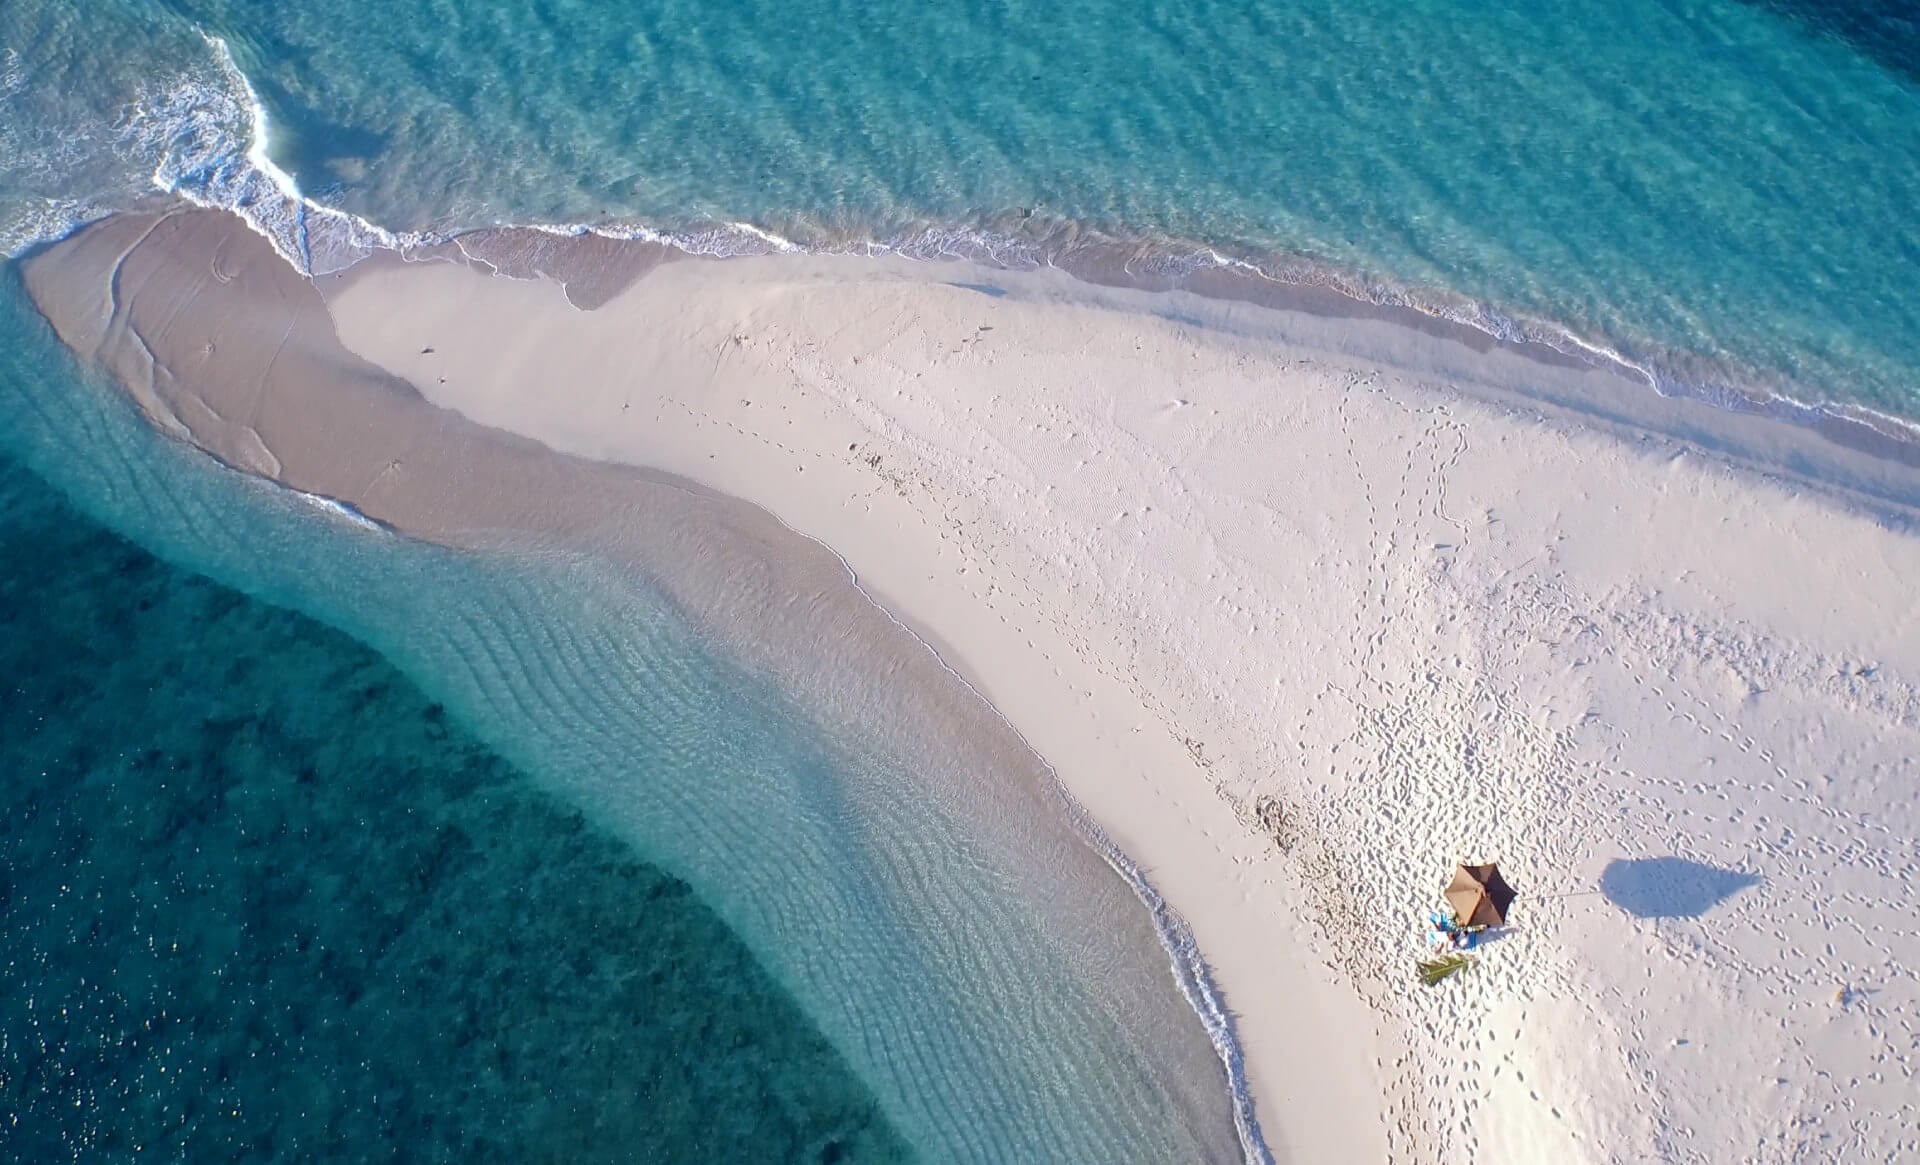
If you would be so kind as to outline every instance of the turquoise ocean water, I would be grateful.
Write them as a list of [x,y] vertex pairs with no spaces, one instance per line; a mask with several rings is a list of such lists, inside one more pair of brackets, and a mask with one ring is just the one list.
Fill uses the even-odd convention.
[[[1091,233],[1139,241],[1178,261],[1208,247],[1261,265],[1442,305],[1494,328],[1567,332],[1645,364],[1669,387],[1735,385],[1912,416],[1920,413],[1920,314],[1911,273],[1920,257],[1920,36],[1898,7],[1725,0],[1500,0],[1467,8],[1431,0],[1311,0],[1162,4],[948,0],[923,5],[567,0],[240,3],[233,0],[112,0],[83,6],[21,0],[0,16],[0,240],[12,244],[159,185],[251,209],[285,237],[339,226],[322,215],[300,223],[248,169],[256,145],[308,196],[387,230],[439,232],[506,221],[664,229],[711,248],[766,246],[733,222],[813,245],[884,239],[920,250],[1054,248]],[[265,142],[249,108],[255,95],[269,118]]]
[[[0,988],[0,1089],[17,1115],[0,1144],[90,1160],[141,1137],[165,1156],[497,1156],[683,1160],[1184,1160],[1235,1151],[1224,1071],[1169,1053],[1195,1037],[1148,1028],[1034,927],[1044,910],[970,848],[966,828],[888,800],[887,749],[820,738],[795,700],[740,673],[643,588],[568,560],[479,560],[373,534],[218,470],[154,434],[59,353],[6,275],[0,282],[0,591],[6,598],[9,961]],[[243,213],[297,265],[327,270],[372,247],[509,222],[664,236],[698,250],[876,246],[1034,262],[1113,242],[1150,268],[1236,262],[1622,358],[1665,391],[1740,391],[1920,421],[1920,32],[1899,7],[1721,0],[1452,4],[1413,0],[860,4],[575,0],[244,3],[232,0],[0,4],[0,251],[11,253],[163,192]],[[1221,1095],[1211,1107],[1168,1085],[1170,1071]],[[767,819],[790,823],[772,848],[751,841]]]
[[[904,723],[825,735],[813,706],[741,669],[643,579],[549,546],[464,553],[404,539],[229,470],[151,428],[124,397],[77,366],[0,271],[0,629],[7,668],[0,724],[0,866],[10,944],[0,967],[0,1159],[122,1159],[137,1144],[165,1159],[1222,1161],[1264,1151],[1236,1117],[1228,1073],[1141,901],[1070,832],[1011,863],[991,824],[956,813],[927,791],[996,779],[965,756],[926,757]],[[827,676],[804,697],[883,707],[888,676]]]
[[0,1147],[8,1161],[328,1161],[905,1160],[911,1155],[858,1078],[689,886],[653,867],[477,743],[383,658],[335,630],[170,566],[92,522],[16,461],[0,457],[0,675],[0,760],[7,811],[1,821],[0,1091],[8,1100]]

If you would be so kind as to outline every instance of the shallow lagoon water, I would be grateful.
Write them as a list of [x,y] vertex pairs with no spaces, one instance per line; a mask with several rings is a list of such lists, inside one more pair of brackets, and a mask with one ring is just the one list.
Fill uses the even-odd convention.
[[[688,887],[810,1023],[879,1111],[873,1142],[939,1160],[1228,1160],[1243,1153],[1222,1062],[1175,982],[1168,953],[1127,884],[1064,826],[1031,852],[1010,839],[1035,837],[1027,817],[977,819],[942,799],[941,789],[986,788],[1000,777],[951,748],[937,761],[914,755],[922,727],[888,722],[875,692],[895,681],[836,671],[815,688],[783,689],[730,663],[715,642],[644,581],[560,548],[462,552],[410,541],[226,469],[152,429],[117,391],[83,377],[11,285],[1,302],[0,397],[10,453],[94,515],[176,564],[208,574],[250,597],[327,622],[371,648],[537,791]],[[867,719],[824,735],[805,700],[847,703]],[[769,1104],[765,1089],[741,1072],[737,1104]],[[511,876],[491,890],[508,901],[520,893]]]
[[0,675],[0,753],[8,810],[0,826],[6,960],[0,971],[0,1087],[11,1100],[0,1144],[14,1161],[102,1160],[897,1161],[911,1156],[867,1089],[725,926],[689,890],[490,752],[379,656],[335,630],[166,564],[88,520],[17,462],[0,462]]
[[[0,8],[0,243],[8,252],[161,190],[240,209],[300,260],[327,231],[442,233],[507,222],[666,233],[695,249],[885,245],[1041,260],[1095,239],[1121,241],[1146,267],[1175,268],[1217,251],[1286,275],[1466,312],[1486,327],[1563,331],[1642,364],[1664,388],[1733,386],[1920,417],[1919,261],[1920,101],[1903,24],[1856,20],[1812,4],[1634,0],[1627,4],[1252,3],[1145,7],[1092,0],[1042,7],[957,0],[907,11],[869,5],[536,3],[258,6],[215,0],[107,0],[99,5],[13,4]],[[1072,986],[1074,954],[1031,940],[1018,917],[996,919],[997,959],[1032,953],[1036,971],[1001,977],[1017,997],[1055,1000],[1042,1025],[1019,1030],[1006,999],[954,975],[926,918],[993,917],[994,881],[915,880],[927,843],[966,873],[965,829],[882,795],[900,751],[816,739],[791,697],[728,668],[653,595],[561,555],[486,564],[397,541],[215,471],[149,432],[106,392],[77,382],[7,289],[0,292],[0,418],[13,456],[72,496],[79,509],[188,570],[330,625],[382,656],[545,804],[687,883],[815,1025],[903,1142],[960,1156],[1178,1156],[1219,1122],[1160,1087],[1140,1033]],[[669,782],[636,797],[633,776],[653,764],[754,777],[743,792]],[[789,826],[779,848],[810,873],[738,860],[744,838],[775,820]],[[822,916],[842,944],[817,941]]]

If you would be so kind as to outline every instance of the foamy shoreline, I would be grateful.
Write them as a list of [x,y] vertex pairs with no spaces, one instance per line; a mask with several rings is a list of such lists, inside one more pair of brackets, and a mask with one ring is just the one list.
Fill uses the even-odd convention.
[[[1657,397],[1625,379],[1374,320],[1092,285],[1062,275],[834,256],[653,264],[586,313],[553,281],[492,279],[466,264],[377,262],[323,284],[342,341],[445,407],[568,454],[665,470],[750,502],[832,549],[884,607],[928,631],[1187,921],[1235,1016],[1265,1133],[1300,1161],[1781,1156],[1841,1139],[1885,1155],[1912,1135],[1913,990],[1886,970],[1920,956],[1912,848],[1920,811],[1900,777],[1920,745],[1920,621],[1907,597],[1920,546],[1867,513],[1912,515],[1914,472],[1787,425]],[[1407,982],[1420,916],[1452,859],[1498,857],[1531,902],[1470,976],[1432,993]],[[1685,885],[1598,890],[1618,867],[1668,857],[1758,877],[1687,916],[1658,914]],[[348,505],[379,499],[377,476]]]
[[[1432,288],[1393,285],[1304,257],[1245,258],[1202,244],[1117,238],[1075,223],[1008,213],[963,226],[928,225],[880,236],[827,237],[800,243],[746,222],[721,222],[701,229],[585,224],[533,224],[400,234],[303,197],[288,177],[255,149],[243,176],[250,189],[245,199],[221,188],[212,199],[195,194],[195,205],[237,213],[294,266],[315,277],[338,275],[369,259],[398,253],[412,261],[459,253],[501,274],[560,276],[546,269],[547,252],[564,268],[579,251],[658,250],[677,258],[728,259],[791,255],[906,259],[1018,273],[1059,270],[1096,286],[1148,292],[1184,291],[1208,298],[1346,319],[1383,322],[1454,339],[1476,349],[1500,346],[1549,363],[1612,372],[1665,399],[1803,428],[1846,448],[1913,466],[1920,465],[1920,422],[1861,404],[1828,400],[1797,386],[1759,387],[1765,379],[1750,369],[1710,368],[1702,380],[1679,375],[1661,362],[1636,359],[1557,322],[1509,315],[1492,305]],[[320,215],[325,263],[316,266],[309,215]],[[263,199],[284,209],[263,217],[256,204]],[[264,140],[264,114],[254,102],[258,139]]]
[[[234,215],[273,246],[287,262],[309,276],[335,275],[371,257],[398,252],[413,259],[506,238],[509,251],[529,250],[515,237],[551,240],[561,254],[632,246],[700,258],[761,257],[778,254],[883,257],[963,263],[1013,271],[1063,270],[1094,284],[1149,291],[1184,290],[1208,297],[1363,320],[1382,319],[1462,340],[1473,348],[1500,344],[1546,359],[1611,370],[1659,394],[1807,428],[1838,444],[1920,466],[1920,422],[1854,402],[1835,401],[1749,369],[1708,365],[1693,375],[1676,370],[1700,359],[1678,351],[1636,359],[1559,321],[1510,314],[1498,306],[1436,288],[1397,284],[1301,255],[1232,253],[1198,240],[1132,238],[1028,208],[987,215],[966,223],[922,223],[863,233],[809,226],[791,238],[747,221],[676,226],[632,223],[548,223],[399,232],[308,196],[271,157],[269,114],[223,38],[202,32],[224,84],[217,90],[169,94],[161,109],[137,110],[125,132],[170,142],[152,178],[163,208],[171,198]],[[39,243],[18,235],[28,252],[114,212],[142,212],[148,208],[86,205],[50,208]],[[197,120],[202,132],[182,134]]]

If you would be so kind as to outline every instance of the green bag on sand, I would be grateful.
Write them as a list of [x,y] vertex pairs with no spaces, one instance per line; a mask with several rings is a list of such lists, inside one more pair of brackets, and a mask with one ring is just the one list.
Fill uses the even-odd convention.
[[1463,953],[1453,952],[1433,958],[1420,961],[1418,967],[1420,978],[1425,985],[1432,986],[1451,975],[1467,967],[1472,961],[1471,957]]

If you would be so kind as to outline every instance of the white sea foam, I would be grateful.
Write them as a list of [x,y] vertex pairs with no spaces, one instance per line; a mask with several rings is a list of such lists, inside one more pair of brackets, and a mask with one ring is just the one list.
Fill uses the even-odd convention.
[[531,228],[554,234],[591,235],[608,239],[649,242],[672,247],[690,254],[723,258],[756,256],[777,253],[802,253],[819,249],[795,242],[769,230],[748,223],[728,221],[697,229],[673,231],[660,229],[643,224],[592,227],[536,224]]
[[211,57],[211,68],[181,75],[145,94],[124,110],[118,128],[125,151],[135,157],[152,159],[151,186],[196,205],[230,211],[267,239],[290,264],[310,275],[339,270],[377,250],[400,249],[421,241],[386,230],[364,219],[303,197],[294,178],[271,158],[269,114],[223,39],[205,34]]
[[287,490],[308,505],[329,515],[343,520],[361,529],[373,532],[385,532],[387,527],[364,514],[352,505],[339,500],[295,489]]
[[[157,189],[194,204],[235,213],[270,242],[286,261],[309,276],[341,270],[377,251],[405,252],[448,242],[460,232],[395,231],[304,195],[294,177],[272,159],[270,115],[224,39],[203,34],[212,56],[211,69],[180,76],[129,107],[118,130],[132,153],[154,158],[151,183]],[[565,236],[595,234],[611,238],[653,241],[699,255],[728,256],[800,251],[804,246],[751,223],[729,222],[693,231],[669,232],[638,224],[622,227],[589,227],[573,224],[525,223],[527,228]]]
[[62,236],[110,210],[92,199],[63,196],[61,176],[85,168],[90,146],[103,127],[83,124],[53,128],[37,124],[30,107],[32,78],[17,49],[0,50],[0,190],[7,195],[4,213],[0,213],[0,255],[15,256],[37,242]]
[[0,255],[16,257],[38,243],[63,237],[88,223],[111,213],[112,208],[104,207],[90,201],[45,198],[14,205],[7,216],[0,220]]
[[21,91],[25,88],[27,77],[19,51],[10,47],[0,54],[0,96],[10,95]]
[[[1063,222],[1035,234],[961,224],[919,224],[872,237],[804,231],[796,238],[752,222],[724,221],[672,229],[639,222],[612,224],[530,223],[515,225],[556,235],[648,241],[699,256],[728,257],[805,252],[890,255],[930,261],[956,259],[1018,269],[1056,266],[1087,245],[1138,246],[1123,266],[1130,275],[1175,282],[1204,269],[1228,270],[1281,285],[1322,287],[1362,302],[1400,307],[1480,331],[1504,343],[1541,345],[1564,354],[1616,368],[1665,396],[1685,397],[1806,425],[1841,419],[1907,440],[1920,440],[1920,422],[1856,404],[1825,400],[1818,393],[1735,383],[1733,377],[1682,378],[1613,344],[1550,321],[1519,318],[1477,301],[1385,282],[1304,258],[1234,256],[1210,246],[1107,238]],[[175,78],[128,107],[117,128],[127,153],[152,159],[152,186],[194,204],[234,212],[271,243],[291,265],[310,276],[341,270],[378,251],[407,252],[456,240],[461,232],[395,231],[303,195],[295,178],[272,160],[270,116],[224,39],[203,33],[211,55],[207,69]],[[58,237],[106,212],[106,207],[71,201],[19,216],[0,227],[0,250],[13,255],[38,241]],[[0,94],[27,84],[16,54],[9,53],[0,69]]]

